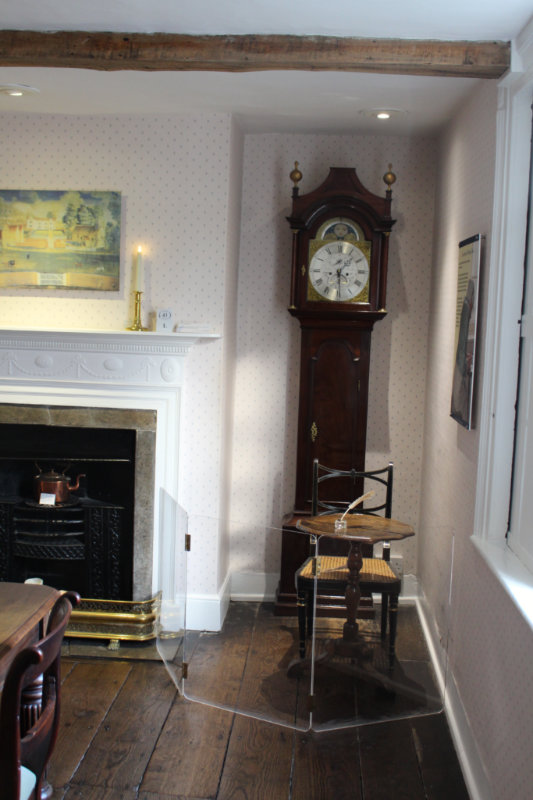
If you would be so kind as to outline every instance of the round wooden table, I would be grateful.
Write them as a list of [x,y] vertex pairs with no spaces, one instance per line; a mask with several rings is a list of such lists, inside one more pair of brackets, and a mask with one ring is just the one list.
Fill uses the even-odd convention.
[[0,690],[11,663],[18,652],[37,641],[43,634],[43,620],[51,610],[55,602],[60,596],[60,592],[51,587],[43,585],[36,585],[1,581],[0,586]]

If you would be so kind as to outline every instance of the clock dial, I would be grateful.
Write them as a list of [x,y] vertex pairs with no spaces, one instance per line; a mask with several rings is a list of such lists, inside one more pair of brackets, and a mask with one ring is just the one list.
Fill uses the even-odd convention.
[[[325,244],[314,253],[309,266],[309,298],[344,303],[358,300],[368,284],[370,272],[368,259],[362,249],[350,242],[341,240]],[[313,290],[319,297],[312,298]]]

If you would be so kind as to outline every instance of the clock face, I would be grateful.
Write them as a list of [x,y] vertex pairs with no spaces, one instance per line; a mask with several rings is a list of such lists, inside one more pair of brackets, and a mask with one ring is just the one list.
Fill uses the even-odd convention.
[[[370,272],[369,261],[362,248],[349,241],[342,240],[328,242],[317,249],[313,256],[309,265],[309,299],[315,299],[341,303],[366,301],[368,293],[364,291],[368,286]],[[313,298],[314,293],[319,296]]]

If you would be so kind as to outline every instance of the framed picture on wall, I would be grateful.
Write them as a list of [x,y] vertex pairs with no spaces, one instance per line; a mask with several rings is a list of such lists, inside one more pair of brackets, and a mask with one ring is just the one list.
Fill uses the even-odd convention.
[[457,290],[455,335],[455,356],[451,404],[451,416],[460,424],[470,430],[472,426],[472,414],[477,325],[481,235],[477,234],[459,243],[458,275]]
[[84,290],[119,291],[120,256],[121,193],[112,191],[0,190],[0,289]]

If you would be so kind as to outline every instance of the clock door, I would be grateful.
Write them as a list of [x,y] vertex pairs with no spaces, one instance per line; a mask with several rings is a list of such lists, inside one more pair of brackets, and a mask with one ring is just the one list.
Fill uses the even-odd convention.
[[[368,367],[370,348],[370,330],[309,328],[303,327],[302,334],[296,501],[296,512],[309,512],[311,507],[312,469],[313,459],[318,458],[320,463],[332,468],[349,469],[364,469],[366,438],[368,383]],[[322,494],[324,499],[339,500],[351,499],[349,481],[345,493],[337,481],[335,488],[336,495],[327,496],[327,481]]]

